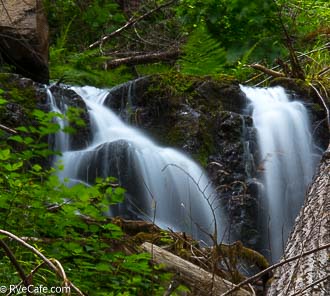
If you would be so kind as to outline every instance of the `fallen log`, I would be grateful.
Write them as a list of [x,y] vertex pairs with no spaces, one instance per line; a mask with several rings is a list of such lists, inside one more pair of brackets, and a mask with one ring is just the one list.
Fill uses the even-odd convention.
[[125,65],[130,66],[134,65],[152,63],[162,61],[166,61],[176,59],[179,55],[179,50],[173,50],[169,51],[163,52],[150,53],[138,55],[127,57],[110,60],[106,62],[105,66],[106,70],[108,68],[113,68],[117,67],[121,65]]
[[[234,284],[216,275],[212,274],[188,261],[181,258],[157,246],[147,242],[146,242],[141,245],[143,250],[151,254],[154,262],[160,264],[164,264],[166,269],[177,274],[180,281],[191,288],[193,295],[198,296],[204,296],[221,295],[235,286]],[[248,296],[253,294],[243,289],[239,289],[231,294],[233,296]]]

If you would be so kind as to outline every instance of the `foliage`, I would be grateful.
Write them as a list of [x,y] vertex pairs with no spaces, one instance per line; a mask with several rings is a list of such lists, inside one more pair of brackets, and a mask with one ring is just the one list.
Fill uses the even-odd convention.
[[95,57],[93,51],[88,51],[80,53],[60,51],[54,48],[51,48],[50,63],[50,72],[52,79],[55,79],[63,81],[68,84],[81,85],[90,85],[102,87],[106,86],[107,87],[117,85],[126,81],[134,78],[134,77],[131,71],[128,67],[124,66],[106,72],[102,67],[103,57]]
[[[304,72],[300,77],[315,78],[328,64],[327,50],[317,51],[327,44],[330,31],[329,27],[330,11],[328,1],[324,0],[266,0],[249,1],[243,0],[184,0],[175,2],[172,6],[167,7],[129,27],[96,50],[87,49],[88,45],[124,25],[128,18],[140,16],[165,2],[163,1],[149,0],[141,2],[134,10],[121,10],[116,1],[90,0],[86,1],[74,0],[62,0],[58,1],[44,0],[52,33],[51,52],[51,78],[56,79],[67,78],[68,83],[86,83],[98,85],[113,85],[138,76],[171,71],[178,68],[180,72],[201,75],[208,75],[220,71],[226,74],[234,75],[241,80],[246,80],[254,72],[246,66],[257,62],[268,67],[279,66],[287,76],[294,76],[296,72]],[[175,66],[166,62],[121,69],[104,71],[103,60],[141,53],[156,52],[178,47],[182,49],[183,55]],[[294,71],[302,65],[302,71]],[[312,55],[301,55],[312,51]]]
[[48,20],[51,30],[52,43],[55,43],[62,39],[64,35],[69,42],[67,44],[69,50],[74,49],[81,49],[92,42],[97,38],[108,32],[113,30],[120,24],[126,20],[118,5],[115,1],[93,0],[82,1],[78,0],[59,0],[55,1],[49,0],[44,0],[44,5],[48,15]]
[[189,37],[187,43],[183,47],[183,54],[181,60],[179,60],[180,70],[183,74],[198,75],[212,75],[220,73],[223,69],[224,65],[226,62],[226,52],[221,46],[219,42],[210,36],[203,26],[198,26],[194,31]]
[[197,0],[184,0],[178,8],[177,12],[184,22],[188,31],[196,27],[205,26],[212,36],[217,39],[226,50],[228,62],[233,63],[248,50],[258,42],[258,48],[255,49],[254,54],[255,59],[267,57],[269,60],[280,53],[282,50],[278,43],[278,37],[280,33],[278,24],[275,20],[274,9],[274,4],[272,0],[262,1],[264,0],[252,1],[239,0],[231,1],[223,0],[219,1],[209,0],[205,1]]
[[104,71],[103,66],[104,59],[96,54],[96,50],[85,51],[86,47],[96,39],[109,32],[115,29],[125,21],[125,17],[119,9],[118,4],[114,1],[91,0],[87,1],[71,0],[65,0],[55,1],[45,0],[44,3],[46,9],[51,30],[50,61],[50,75],[52,79],[64,81],[65,83],[82,85],[87,84],[97,86],[112,86],[128,80],[132,78],[132,74],[128,68],[124,67],[111,71]]
[[294,0],[289,2],[280,0],[276,1],[277,14],[282,26],[282,31],[287,32],[287,36],[285,36],[284,41],[287,47],[291,46],[295,50],[300,63],[303,67],[304,72],[307,79],[316,78],[319,72],[326,68],[329,64],[329,56],[327,52],[329,47],[329,40],[330,30],[329,26],[330,16],[330,5],[328,1],[320,0],[313,1],[309,0]]
[[[159,284],[161,280],[166,279],[167,275],[155,271],[149,264],[150,256],[146,254],[139,254],[125,255],[118,246],[124,243],[125,239],[120,228],[110,222],[103,214],[108,211],[108,205],[122,201],[124,192],[123,188],[112,188],[112,178],[101,180],[96,180],[96,184],[90,187],[80,184],[70,187],[64,182],[60,182],[53,169],[44,169],[38,161],[42,157],[47,157],[53,153],[43,141],[44,137],[59,131],[59,125],[52,121],[54,117],[60,115],[53,112],[45,113],[40,110],[34,110],[33,115],[37,124],[33,126],[26,126],[17,128],[18,134],[8,137],[0,142],[0,228],[10,231],[32,243],[43,253],[60,261],[63,265],[71,281],[88,295],[145,295],[153,291],[155,295],[162,293],[163,289]],[[41,261],[31,253],[23,249],[13,241],[2,238],[15,255],[17,261],[27,273],[35,268]],[[0,280],[4,285],[15,284],[20,281],[19,276],[7,257],[3,256],[0,265],[1,269]],[[33,285],[43,285],[48,287],[61,284],[58,279],[45,268],[41,268],[33,278]],[[8,102],[0,97],[0,104],[4,105]],[[75,112],[71,112],[71,118]]]

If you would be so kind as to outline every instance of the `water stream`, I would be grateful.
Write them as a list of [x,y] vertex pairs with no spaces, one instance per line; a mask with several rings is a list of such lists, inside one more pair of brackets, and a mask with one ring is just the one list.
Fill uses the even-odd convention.
[[285,91],[282,87],[266,88],[254,88],[241,86],[242,91],[245,93],[250,102],[250,106],[255,128],[257,128],[260,153],[260,161],[258,169],[262,173],[264,185],[264,207],[267,211],[267,217],[265,223],[267,230],[269,234],[267,239],[270,251],[270,256],[274,262],[279,259],[283,252],[283,247],[291,230],[295,219],[303,202],[306,189],[312,179],[316,163],[315,156],[313,153],[313,142],[310,129],[310,124],[307,111],[304,105],[298,101],[291,101]]
[[[60,178],[68,178],[74,182],[93,183],[96,177],[114,176],[118,178],[121,185],[127,189],[125,203],[111,209],[111,215],[119,215],[129,218],[135,218],[153,221],[158,225],[166,229],[167,227],[177,231],[185,231],[201,239],[206,237],[203,231],[211,233],[213,231],[214,223],[213,215],[207,200],[212,201],[213,190],[209,180],[202,169],[193,161],[183,154],[173,149],[160,147],[138,130],[124,123],[115,113],[105,106],[104,102],[110,91],[87,87],[71,87],[75,92],[80,95],[86,104],[90,118],[92,135],[92,141],[86,149],[75,151],[63,149],[61,158],[56,160],[63,162],[64,168],[59,174]],[[60,111],[57,107],[54,100],[50,100],[53,110]],[[56,142],[67,141],[63,136],[57,136]],[[56,147],[65,148],[65,143],[57,143]]]

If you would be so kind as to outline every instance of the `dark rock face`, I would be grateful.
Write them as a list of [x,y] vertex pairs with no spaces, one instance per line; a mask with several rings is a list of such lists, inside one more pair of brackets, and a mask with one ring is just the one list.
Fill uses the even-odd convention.
[[[126,189],[125,199],[123,203],[114,206],[112,210],[114,216],[119,215],[126,218],[135,219],[140,219],[141,213],[139,213],[138,209],[148,208],[143,202],[143,192],[139,178],[138,170],[134,158],[133,146],[128,142],[123,140],[119,140],[114,142],[102,144],[92,151],[84,151],[83,161],[80,163],[78,179],[84,180],[89,183],[93,183],[97,176],[105,178],[109,176],[115,177],[120,182],[119,185]],[[85,163],[88,163],[88,170],[85,169],[86,167]],[[75,152],[79,154],[83,152]],[[142,200],[138,198],[142,196]]]
[[0,6],[0,33],[1,37],[0,50],[0,57],[7,63],[12,65],[16,68],[16,72],[41,83],[48,83],[49,79],[48,60],[48,26],[46,17],[43,11],[42,0],[30,0],[26,1],[16,0],[3,0]]

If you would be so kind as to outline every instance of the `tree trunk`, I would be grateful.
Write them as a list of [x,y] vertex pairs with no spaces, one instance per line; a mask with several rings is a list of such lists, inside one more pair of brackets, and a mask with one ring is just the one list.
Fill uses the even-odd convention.
[[[284,257],[292,257],[319,246],[329,244],[330,240],[330,144],[321,161],[318,172],[313,182],[310,187],[305,203],[296,221],[295,226],[288,241],[285,251]],[[277,269],[274,275],[274,279],[267,293],[268,296],[295,295],[311,295],[324,296],[329,295],[330,287],[330,270],[329,249],[325,249],[282,266]]]
[[[176,273],[180,281],[181,281],[186,285],[191,288],[193,296],[205,296],[220,295],[232,288],[234,284],[216,275],[214,275],[195,265],[194,264],[179,257],[155,245],[146,242],[141,245],[143,250],[151,254],[153,259],[156,263],[165,265],[165,268],[171,271]],[[233,296],[248,296],[253,294],[245,290],[241,289],[230,294]]]

